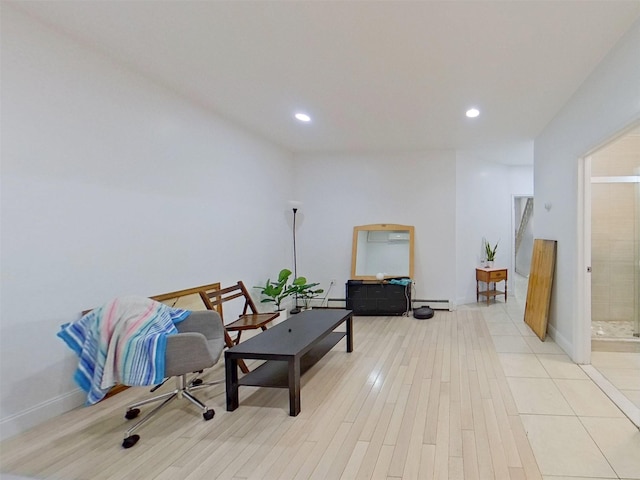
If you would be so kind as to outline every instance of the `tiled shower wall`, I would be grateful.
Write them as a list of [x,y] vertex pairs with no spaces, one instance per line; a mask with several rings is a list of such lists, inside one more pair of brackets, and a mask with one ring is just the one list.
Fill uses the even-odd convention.
[[[592,321],[634,321],[638,301],[636,284],[639,280],[636,265],[640,248],[639,230],[640,216],[638,195],[640,186],[636,183],[592,183]],[[640,175],[640,128],[592,155],[592,177],[608,177]]]

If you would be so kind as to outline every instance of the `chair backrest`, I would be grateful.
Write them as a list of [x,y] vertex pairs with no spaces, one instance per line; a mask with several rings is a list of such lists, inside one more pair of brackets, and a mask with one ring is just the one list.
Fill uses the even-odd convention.
[[245,315],[248,313],[259,313],[257,308],[245,286],[242,281],[238,281],[235,285],[223,288],[202,289],[199,293],[202,300],[209,310],[216,310],[224,321],[223,311],[222,307],[223,303],[243,297],[244,303],[241,315]]

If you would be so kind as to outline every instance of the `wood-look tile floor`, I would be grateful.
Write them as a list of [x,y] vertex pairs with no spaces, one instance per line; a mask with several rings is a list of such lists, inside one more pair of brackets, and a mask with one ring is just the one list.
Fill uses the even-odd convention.
[[[302,378],[302,411],[296,418],[288,415],[288,391],[277,389],[240,387],[240,407],[234,412],[225,412],[224,386],[200,391],[199,396],[218,412],[208,423],[188,402],[179,400],[139,431],[142,440],[128,451],[120,446],[127,422],[123,417],[125,406],[149,394],[145,388],[130,389],[95,406],[76,409],[0,444],[0,469],[3,473],[32,478],[79,479],[470,479],[558,479],[566,477],[639,478],[640,433],[552,341],[539,342],[521,321],[522,306],[510,298],[508,304],[501,303],[464,306],[454,312],[438,311],[430,321],[406,317],[354,317],[354,352],[345,353],[343,340]],[[223,376],[222,361],[203,378],[212,379]],[[610,439],[623,438],[618,447]],[[584,402],[586,395],[598,402]]]

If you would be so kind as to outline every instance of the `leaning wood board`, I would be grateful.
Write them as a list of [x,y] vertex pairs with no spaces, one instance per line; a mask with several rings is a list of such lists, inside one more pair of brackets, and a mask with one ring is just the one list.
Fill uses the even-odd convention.
[[557,241],[553,240],[535,239],[533,249],[529,279],[528,284],[527,297],[524,318],[525,323],[530,326],[539,338],[544,341],[546,336],[553,278],[554,274],[557,244]]

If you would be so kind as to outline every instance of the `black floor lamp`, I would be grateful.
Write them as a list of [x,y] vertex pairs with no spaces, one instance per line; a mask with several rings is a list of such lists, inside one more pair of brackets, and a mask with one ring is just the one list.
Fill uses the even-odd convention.
[[[296,222],[297,212],[301,204],[300,202],[296,201],[290,201],[293,213],[293,249],[294,271],[294,280],[297,279],[297,261],[296,238]],[[295,298],[295,304],[294,308],[289,312],[292,314],[296,314],[300,312],[300,308],[298,306],[298,296],[296,293]]]

